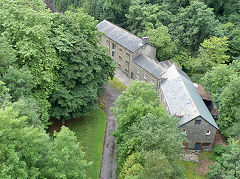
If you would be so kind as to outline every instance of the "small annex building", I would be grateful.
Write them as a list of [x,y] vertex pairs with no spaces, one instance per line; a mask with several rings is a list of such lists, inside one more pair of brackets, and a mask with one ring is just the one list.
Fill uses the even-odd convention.
[[187,135],[188,143],[185,145],[188,150],[210,150],[213,146],[216,133],[219,129],[214,119],[202,99],[194,85],[186,73],[177,67],[176,65],[169,61],[158,62],[156,59],[156,48],[150,44],[147,37],[140,38],[120,27],[106,20],[104,20],[97,25],[98,30],[104,34],[99,45],[103,45],[109,49],[109,54],[117,64],[118,68],[130,78],[134,80],[139,80],[149,82],[155,85],[156,88],[159,92],[159,96],[160,100],[170,115],[179,119],[179,126]]

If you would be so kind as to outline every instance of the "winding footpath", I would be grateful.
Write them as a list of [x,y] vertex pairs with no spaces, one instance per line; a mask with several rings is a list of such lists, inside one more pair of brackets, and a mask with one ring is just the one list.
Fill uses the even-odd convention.
[[121,94],[121,92],[120,92],[113,87],[109,85],[108,85],[104,88],[106,88],[106,93],[105,91],[104,98],[105,98],[107,102],[107,106],[105,108],[105,112],[107,116],[107,121],[105,135],[102,158],[100,172],[100,179],[116,179],[116,174],[115,170],[116,164],[115,160],[116,158],[116,148],[115,137],[113,136],[113,132],[115,131],[117,127],[117,123],[115,117],[111,111],[110,108],[114,106],[114,103]]

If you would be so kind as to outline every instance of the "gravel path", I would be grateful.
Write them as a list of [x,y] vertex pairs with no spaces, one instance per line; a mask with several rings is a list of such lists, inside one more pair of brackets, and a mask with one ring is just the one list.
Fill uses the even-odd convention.
[[115,117],[111,111],[110,108],[114,106],[114,103],[121,94],[122,93],[118,91],[113,87],[109,85],[108,85],[104,88],[106,88],[106,93],[105,91],[104,97],[107,101],[107,105],[105,109],[105,111],[107,115],[107,121],[106,128],[104,145],[103,150],[101,165],[100,174],[100,179],[116,179],[116,174],[115,170],[116,164],[115,160],[116,156],[116,148],[115,137],[111,134],[116,130],[117,126],[116,120]]

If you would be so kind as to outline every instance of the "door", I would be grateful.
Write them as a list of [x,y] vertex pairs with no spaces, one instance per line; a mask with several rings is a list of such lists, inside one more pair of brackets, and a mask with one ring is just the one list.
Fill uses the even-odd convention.
[[195,149],[193,150],[200,150],[201,143],[196,143],[195,145]]
[[135,78],[134,77],[134,75],[132,71],[131,73],[131,79]]

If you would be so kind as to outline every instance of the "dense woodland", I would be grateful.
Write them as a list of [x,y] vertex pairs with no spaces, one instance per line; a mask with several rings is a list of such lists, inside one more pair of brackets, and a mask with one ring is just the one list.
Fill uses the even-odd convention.
[[[115,65],[105,49],[97,44],[101,36],[96,27],[98,20],[106,19],[124,28],[141,37],[150,36],[150,42],[157,47],[157,57],[159,61],[172,59],[190,76],[193,82],[202,84],[210,94],[219,111],[219,118],[217,122],[221,131],[228,140],[228,147],[218,147],[215,152],[219,154],[217,162],[211,167],[208,178],[240,178],[240,148],[238,142],[240,131],[240,7],[239,0],[88,0],[54,0],[58,13],[51,13],[46,8],[42,0],[0,0],[0,142],[0,178],[86,178],[85,168],[91,164],[84,159],[84,153],[72,132],[64,126],[60,133],[55,133],[52,138],[46,133],[46,129],[50,122],[50,118],[55,118],[62,121],[88,115],[97,108],[98,97],[103,91],[103,87],[114,73]],[[117,172],[119,178],[175,178],[183,177],[181,169],[177,162],[180,157],[185,137],[177,128],[177,121],[169,116],[159,104],[157,94],[152,85],[141,82],[135,82],[128,89],[118,100],[113,110],[117,118],[118,126],[115,136],[118,147]],[[169,135],[163,135],[167,129]]]

